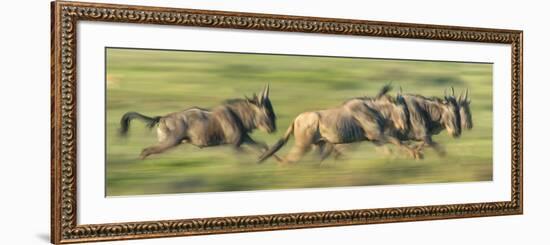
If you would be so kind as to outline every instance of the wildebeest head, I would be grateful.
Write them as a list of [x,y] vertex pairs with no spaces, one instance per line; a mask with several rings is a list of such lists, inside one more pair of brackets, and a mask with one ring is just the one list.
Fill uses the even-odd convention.
[[449,135],[455,137],[459,137],[461,134],[461,120],[458,103],[454,95],[454,88],[451,88],[452,92],[452,95],[447,95],[446,89],[444,99],[440,104],[442,111],[441,117],[443,125],[444,125]]
[[470,105],[471,101],[469,97],[469,91],[467,88],[464,94],[462,92],[458,99],[459,110],[461,119],[461,128],[471,130],[473,127],[472,116],[470,108]]
[[258,95],[254,94],[252,98],[247,98],[247,100],[254,112],[254,122],[259,129],[266,132],[271,133],[276,131],[276,116],[273,107],[269,98],[269,84],[267,84],[263,90]]

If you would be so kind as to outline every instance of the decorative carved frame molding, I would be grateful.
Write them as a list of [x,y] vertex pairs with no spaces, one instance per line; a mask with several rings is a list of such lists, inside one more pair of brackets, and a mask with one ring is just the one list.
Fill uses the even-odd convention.
[[[396,222],[522,214],[523,210],[523,146],[522,105],[523,31],[401,23],[277,15],[183,9],[56,1],[51,4],[52,35],[51,46],[51,243],[66,243],[147,238],[257,231]],[[77,225],[77,164],[76,160],[77,144],[77,96],[76,92],[77,52],[77,21],[93,21],[172,25],[293,32],[318,33],[383,37],[460,41],[511,44],[512,128],[511,157],[511,201],[390,208],[367,209],[300,213],[272,214],[249,216],[206,218],[83,225]]]

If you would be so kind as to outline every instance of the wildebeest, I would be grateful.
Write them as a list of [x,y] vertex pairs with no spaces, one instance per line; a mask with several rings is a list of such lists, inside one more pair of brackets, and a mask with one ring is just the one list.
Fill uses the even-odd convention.
[[454,95],[454,88],[451,95],[444,94],[444,100],[436,97],[428,98],[420,95],[412,94],[408,94],[402,95],[408,110],[409,120],[410,125],[408,130],[399,131],[398,138],[402,141],[419,141],[422,143],[417,146],[418,151],[425,146],[432,147],[441,156],[445,155],[445,150],[437,143],[433,141],[432,136],[438,134],[445,129],[448,134],[456,138],[460,136],[462,131],[462,124],[468,125],[468,122],[461,119],[461,111],[471,120],[471,115],[469,107],[461,110],[457,100]]
[[249,133],[256,128],[269,133],[276,131],[276,116],[273,107],[269,98],[269,84],[260,92],[259,96],[255,94],[252,98],[238,99],[231,99],[226,101],[222,104],[210,110],[194,107],[182,111],[176,112],[163,116],[149,117],[135,112],[128,112],[123,115],[120,122],[121,126],[120,132],[123,136],[127,134],[131,119],[138,119],[145,122],[150,129],[157,125],[157,133],[158,143],[142,150],[139,158],[143,159],[152,154],[157,154],[165,151],[182,143],[188,143],[196,146],[200,148],[219,145],[230,144],[239,151],[242,144],[247,144],[259,150],[266,150],[267,146],[263,143],[257,142],[250,137]]
[[[413,141],[420,141],[421,143],[415,146],[419,158],[423,157],[422,151],[425,146],[431,147],[441,156],[445,156],[445,149],[439,144],[432,139],[432,136],[439,134],[444,128],[452,137],[459,137],[462,132],[462,128],[470,129],[473,127],[471,111],[469,106],[471,101],[468,97],[468,91],[461,94],[458,100],[454,96],[454,88],[450,88],[452,92],[449,96],[445,93],[443,100],[436,97],[426,97],[415,94],[408,94],[402,95],[401,92],[397,94],[397,98],[401,97],[406,105],[406,113],[408,125],[405,130],[397,130],[395,136],[403,143],[409,143]],[[339,155],[342,152],[333,151]]]
[[322,153],[321,160],[334,151],[334,147],[340,144],[345,144],[367,140],[379,145],[390,143],[394,144],[405,150],[414,158],[419,158],[417,151],[406,145],[402,144],[395,134],[398,130],[408,131],[406,106],[401,96],[395,99],[385,94],[392,88],[386,84],[375,98],[361,97],[348,100],[341,105],[331,109],[302,113],[295,118],[281,139],[260,157],[259,162],[263,161],[279,150],[289,139],[294,134],[295,143],[289,154],[285,157],[284,162],[296,162],[314,146],[320,147]]
[[[415,94],[408,94],[402,95],[400,91],[395,98],[401,97],[406,107],[406,112],[408,127],[405,129],[400,129],[394,132],[397,138],[403,143],[409,143],[415,141],[420,141],[421,143],[415,146],[419,158],[423,157],[422,151],[426,146],[431,147],[441,156],[445,156],[445,149],[439,144],[432,139],[432,136],[440,133],[444,129],[452,136],[456,138],[460,136],[463,128],[472,129],[472,118],[469,106],[468,92],[461,94],[457,102],[454,93],[454,88],[451,87],[452,94],[447,95],[446,90],[443,99],[435,97],[426,97]],[[342,152],[336,152],[338,155]]]

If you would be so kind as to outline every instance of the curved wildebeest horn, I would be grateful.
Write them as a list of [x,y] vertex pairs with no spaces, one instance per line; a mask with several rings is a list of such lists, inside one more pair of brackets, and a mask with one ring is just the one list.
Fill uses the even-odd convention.
[[464,102],[469,103],[470,101],[468,97],[469,93],[469,89],[465,89],[465,91],[461,92],[460,97],[459,95],[458,101],[462,103]]
[[265,87],[263,96],[264,98],[268,98],[269,96],[269,94],[270,86],[268,82]]
[[454,97],[455,95],[454,87],[452,85],[451,87],[451,92],[452,90],[451,94],[452,92],[451,96]]
[[260,102],[262,102],[267,99],[268,99],[269,95],[269,83],[267,83],[264,88],[260,94],[260,99],[259,97]]

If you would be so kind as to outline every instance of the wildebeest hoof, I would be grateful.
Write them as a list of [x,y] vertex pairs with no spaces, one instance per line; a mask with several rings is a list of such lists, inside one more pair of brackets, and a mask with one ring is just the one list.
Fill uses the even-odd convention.
[[414,146],[414,148],[415,150],[420,151],[422,150],[424,146],[421,144]]
[[410,151],[411,157],[416,160],[420,160],[424,158],[423,155],[422,151],[417,149],[415,149]]
[[141,160],[145,160],[145,158],[149,155],[147,151],[144,151],[140,154],[139,159]]

